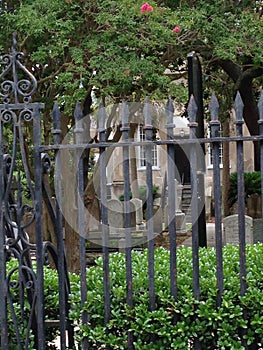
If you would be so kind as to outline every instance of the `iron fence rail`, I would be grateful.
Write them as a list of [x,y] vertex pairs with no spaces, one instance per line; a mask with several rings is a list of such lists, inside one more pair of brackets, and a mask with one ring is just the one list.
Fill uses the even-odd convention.
[[[240,296],[246,295],[246,259],[244,179],[244,142],[260,142],[261,172],[263,174],[263,92],[258,104],[260,118],[258,122],[260,133],[254,136],[243,136],[243,102],[238,92],[234,106],[236,117],[236,136],[228,137],[221,137],[219,131],[218,103],[215,96],[212,96],[209,108],[211,117],[210,125],[212,138],[196,138],[197,125],[196,120],[197,108],[193,96],[190,100],[188,110],[190,134],[189,138],[179,139],[174,136],[174,107],[172,101],[168,100],[165,111],[166,115],[166,138],[162,140],[153,140],[153,109],[148,99],[143,108],[145,140],[140,142],[129,139],[130,118],[128,106],[124,101],[121,106],[121,141],[117,143],[107,142],[107,114],[104,106],[100,105],[98,113],[98,141],[95,145],[83,143],[83,116],[78,102],[74,114],[75,121],[74,144],[61,144],[61,114],[56,103],[52,113],[54,125],[54,145],[45,145],[41,144],[42,128],[41,111],[43,104],[31,102],[31,94],[37,89],[34,77],[29,73],[29,78],[33,83],[27,82],[24,86],[29,92],[23,90],[16,70],[21,67],[24,74],[28,74],[27,70],[20,64],[21,55],[17,53],[14,39],[12,54],[5,57],[5,61],[15,74],[13,81],[2,84],[2,88],[8,85],[0,95],[3,101],[0,105],[0,196],[1,203],[0,220],[0,277],[1,295],[0,304],[1,348],[8,349],[10,345],[8,330],[14,326],[17,349],[28,350],[31,337],[33,333],[35,349],[46,349],[45,340],[46,327],[45,322],[44,269],[46,253],[52,254],[58,273],[60,349],[74,348],[74,325],[70,324],[68,317],[70,288],[64,247],[63,226],[64,219],[61,204],[63,189],[61,183],[62,168],[60,150],[74,150],[78,160],[76,175],[79,242],[80,248],[81,304],[84,308],[81,321],[83,325],[89,325],[89,311],[85,306],[87,301],[86,256],[86,233],[85,208],[83,203],[85,179],[82,153],[86,149],[99,148],[99,184],[103,265],[104,305],[104,322],[107,336],[111,331],[108,326],[111,319],[111,292],[112,288],[110,276],[110,232],[107,202],[107,149],[121,148],[124,186],[124,245],[126,276],[126,302],[131,310],[134,306],[132,255],[133,251],[130,196],[131,186],[130,173],[131,166],[129,151],[131,147],[144,146],[146,151],[146,182],[148,190],[146,215],[147,219],[148,277],[149,311],[156,310],[156,290],[154,230],[153,174],[152,153],[153,147],[166,146],[167,172],[168,229],[170,244],[170,293],[174,300],[178,301],[177,249],[176,245],[177,227],[175,215],[177,195],[175,188],[176,149],[175,145],[190,145],[191,192],[193,295],[196,300],[200,300],[199,241],[198,219],[200,204],[200,198],[198,178],[199,168],[197,145],[211,144],[213,159],[213,181],[215,218],[216,276],[218,293],[217,306],[221,305],[224,288],[222,214],[221,176],[219,160],[220,144],[234,142],[236,147],[238,182],[238,209],[240,288]],[[14,307],[11,284],[12,276],[6,270],[7,261],[10,254],[16,258],[18,263],[19,281],[21,289],[20,294],[23,308],[25,295],[36,295],[36,305],[31,297],[32,313],[26,321],[26,313],[22,310],[22,321],[29,322],[25,340],[21,340],[18,317],[14,312],[10,318],[9,309]],[[15,199],[10,186],[16,171],[15,165],[20,162],[20,173],[24,172],[27,183],[31,190],[32,208],[30,208],[35,222],[36,244],[24,241],[26,228],[21,219],[23,211],[22,195],[23,189],[19,179]],[[55,208],[43,185],[43,174],[46,170],[43,157],[50,162],[48,155],[51,151],[55,154],[56,203]],[[25,122],[32,123],[33,133],[34,184],[31,180],[28,161],[24,155],[25,141],[22,136]],[[52,218],[57,240],[57,247],[43,240],[43,219],[42,204],[45,199]],[[13,134],[9,168],[5,165],[4,136],[6,130]],[[30,260],[24,258],[29,250],[36,251],[36,272],[32,266]],[[134,333],[128,329],[127,334],[127,349],[134,349]],[[85,336],[79,346],[83,349],[88,349],[90,344]],[[192,348],[201,349],[200,339],[194,338]],[[244,348],[248,348],[244,330],[240,334]],[[19,232],[15,240],[10,233]],[[172,322],[177,323],[176,313]],[[242,312],[246,319],[246,308]],[[150,341],[155,342],[154,333]],[[5,79],[7,72],[0,76]],[[263,176],[260,181],[263,187]],[[18,221],[13,221],[14,216]]]

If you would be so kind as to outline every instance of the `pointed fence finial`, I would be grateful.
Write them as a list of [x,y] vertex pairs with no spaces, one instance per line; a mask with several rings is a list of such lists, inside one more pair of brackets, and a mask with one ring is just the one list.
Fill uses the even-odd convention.
[[83,116],[83,111],[82,113],[81,105],[80,101],[77,101],[76,106],[75,104],[74,117],[76,123],[82,120]]
[[187,109],[188,114],[190,122],[195,123],[196,121],[196,119],[198,107],[195,101],[195,99],[193,95],[191,95],[189,103]]
[[243,114],[244,104],[239,91],[237,91],[237,94],[235,100],[234,107],[236,115],[236,121],[238,122],[242,122],[243,124]]
[[79,100],[76,104],[74,112],[75,125],[74,132],[76,136],[76,141],[77,143],[81,143],[83,140],[82,136],[83,132],[83,113],[81,108],[81,104]]
[[219,104],[217,99],[214,93],[213,93],[211,97],[210,103],[209,105],[209,109],[211,117],[211,121],[218,121]]
[[260,97],[258,103],[259,119],[261,121],[263,121],[263,89],[260,94]]
[[101,132],[105,130],[106,115],[106,112],[104,104],[102,100],[101,101],[99,105],[98,114],[98,131]]
[[171,98],[168,98],[166,105],[165,112],[166,110],[166,119],[167,125],[173,124],[174,110],[174,105]]
[[128,126],[129,120],[129,109],[126,101],[123,101],[121,105],[121,116],[122,126],[124,127]]
[[146,97],[145,103],[143,109],[143,113],[145,120],[145,125],[148,126],[152,125],[152,119],[153,109],[151,104],[149,100],[149,97]]
[[52,112],[53,125],[54,127],[52,131],[53,135],[54,135],[54,139],[55,143],[59,143],[60,141],[61,128],[60,130],[61,113],[59,107],[57,103],[54,103],[53,109]]

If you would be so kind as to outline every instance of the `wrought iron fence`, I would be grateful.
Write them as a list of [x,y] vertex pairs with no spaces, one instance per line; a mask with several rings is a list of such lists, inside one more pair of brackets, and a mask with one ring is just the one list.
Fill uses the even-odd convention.
[[[176,138],[174,134],[174,106],[169,98],[165,109],[166,123],[165,137],[160,140],[153,138],[153,109],[151,103],[146,99],[142,112],[144,119],[145,141],[130,140],[129,135],[131,117],[127,102],[123,102],[120,107],[121,141],[116,143],[108,142],[106,138],[107,129],[106,125],[107,115],[105,107],[101,104],[98,113],[97,144],[83,143],[83,117],[79,102],[76,106],[75,115],[74,143],[62,143],[60,126],[61,116],[59,107],[55,104],[52,114],[54,123],[54,145],[41,145],[42,122],[40,110],[44,107],[42,103],[32,102],[31,97],[38,85],[33,75],[20,63],[23,55],[16,51],[16,42],[15,37],[11,53],[3,56],[2,63],[6,67],[1,75],[0,134],[1,139],[0,158],[0,195],[1,201],[0,224],[0,275],[1,297],[0,304],[1,348],[29,349],[34,348],[41,350],[46,348],[45,338],[50,325],[54,327],[56,321],[50,322],[45,310],[46,298],[44,294],[45,272],[45,265],[53,264],[53,268],[58,271],[59,308],[57,317],[59,329],[59,345],[61,349],[74,349],[74,325],[68,320],[70,287],[64,245],[64,222],[71,219],[66,216],[64,210],[65,201],[77,207],[77,217],[75,231],[79,233],[80,245],[80,285],[81,303],[84,307],[87,301],[86,256],[87,239],[100,241],[103,259],[104,307],[104,319],[107,335],[110,331],[107,326],[111,318],[111,299],[110,256],[113,238],[117,248],[121,248],[125,255],[126,267],[126,302],[130,309],[134,308],[132,251],[141,241],[148,250],[148,280],[149,310],[153,312],[156,308],[155,246],[154,241],[156,233],[154,204],[152,191],[153,183],[152,147],[165,147],[167,170],[167,228],[169,236],[170,264],[170,293],[175,302],[178,300],[177,267],[177,253],[176,240],[178,228],[176,218],[177,192],[175,187],[176,169],[176,145],[188,145],[190,149],[189,155],[191,183],[192,248],[193,294],[197,301],[200,297],[199,246],[198,216],[200,212],[200,200],[201,196],[198,180],[199,167],[197,158],[204,156],[201,145],[210,143],[213,154],[213,182],[215,221],[216,275],[218,294],[217,305],[220,305],[224,289],[224,275],[222,251],[223,246],[221,184],[221,176],[219,160],[220,144],[232,142],[236,144],[238,183],[238,221],[240,260],[240,297],[246,294],[246,279],[244,173],[243,144],[248,141],[259,142],[261,146],[261,173],[263,173],[263,93],[258,104],[260,117],[259,122],[260,134],[256,136],[243,136],[242,130],[243,120],[242,116],[243,106],[242,100],[238,92],[235,102],[236,124],[236,137],[220,137],[220,124],[218,116],[218,103],[214,95],[209,106],[211,117],[210,125],[212,138],[199,139],[195,138],[197,126],[196,117],[197,108],[193,96],[190,100],[188,110],[190,134],[187,138]],[[129,149],[141,146],[145,147],[147,194],[146,224],[140,232],[142,241],[134,240],[133,206],[130,199],[130,178],[131,166]],[[87,227],[86,209],[84,203],[83,152],[87,149],[98,149],[99,153],[97,178],[99,179],[98,194],[100,206],[100,219],[94,234]],[[111,209],[108,203],[107,166],[107,152],[117,148],[121,150],[122,158],[124,199],[121,213],[123,217],[122,226],[111,230],[110,221]],[[44,200],[54,226],[57,245],[43,239],[43,219],[42,206]],[[68,197],[63,182],[65,178],[63,164],[65,157],[66,151],[66,161],[72,162],[71,172],[74,178],[72,187],[76,187],[75,198]],[[55,203],[46,187],[44,177],[53,165],[50,156],[51,152],[55,152],[55,178],[56,198]],[[128,329],[125,348],[134,350],[134,333]],[[35,243],[31,242],[27,235],[27,227],[35,222]],[[33,130],[33,140],[24,140],[24,130],[29,123]],[[83,308],[81,323],[89,325],[89,309]],[[201,342],[196,338],[189,342],[189,346],[201,350]],[[84,349],[89,349],[88,339],[84,337],[78,347]],[[14,265],[7,271],[7,260],[15,261]],[[28,159],[27,154],[32,150],[32,159]],[[245,336],[241,342],[247,348]],[[25,213],[31,218],[25,222]],[[36,263],[31,260],[34,252]],[[27,193],[27,199],[25,204],[25,189]],[[151,341],[156,341],[153,334]]]

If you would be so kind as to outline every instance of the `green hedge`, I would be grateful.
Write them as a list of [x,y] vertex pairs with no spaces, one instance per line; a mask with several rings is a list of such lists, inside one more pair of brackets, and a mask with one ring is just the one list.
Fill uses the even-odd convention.
[[[31,311],[31,306],[27,300],[27,293],[26,289],[23,291],[19,289],[18,278],[18,262],[16,259],[12,259],[7,262],[6,271],[7,275],[11,272],[10,289],[12,296],[13,305],[16,316],[16,320],[18,325],[21,345],[24,349],[26,347],[25,342],[28,323]],[[47,266],[44,266],[44,279],[45,319],[55,320],[59,318],[59,307],[58,284],[58,274],[55,269],[51,269]],[[8,302],[7,308],[8,312],[8,350],[17,350],[16,335],[14,324],[15,320],[12,319],[10,306]],[[56,349],[52,344],[48,344],[59,334],[59,329],[55,328],[48,328],[46,332],[46,349]],[[30,331],[30,341],[28,349],[30,350],[34,350],[34,337],[32,331]],[[25,299],[23,313],[20,307],[20,298],[22,291]],[[36,265],[33,264],[34,271],[36,272]]]
[[[192,248],[180,247],[177,252],[178,276],[178,301],[174,302],[170,294],[169,275],[170,277],[169,252],[162,247],[155,250],[156,309],[153,313],[149,311],[148,280],[148,263],[147,250],[140,252],[133,252],[133,275],[134,307],[131,311],[126,304],[125,258],[124,254],[116,253],[110,255],[111,303],[111,319],[108,327],[110,333],[106,335],[104,324],[103,285],[103,267],[102,258],[97,259],[97,265],[87,269],[88,301],[84,307],[88,311],[89,319],[88,325],[81,325],[80,283],[79,276],[71,273],[71,308],[70,317],[77,327],[76,339],[79,344],[84,336],[88,337],[90,344],[89,349],[104,349],[107,344],[113,349],[127,349],[127,331],[131,330],[134,334],[134,346],[136,350],[153,349],[178,349],[182,350],[191,348],[195,338],[201,339],[201,349],[243,349],[239,335],[242,330],[246,333],[249,349],[262,349],[263,340],[263,244],[247,245],[247,292],[244,297],[240,297],[239,288],[239,248],[229,245],[223,248],[224,268],[224,285],[225,289],[221,306],[217,308],[216,267],[216,256],[214,248],[200,249],[200,284],[201,292],[200,301],[194,301],[192,287]],[[58,285],[57,272],[45,267],[45,313],[47,318],[58,319]],[[10,325],[9,333],[11,350],[17,348],[11,345],[14,334],[11,326],[13,322],[9,319]],[[50,329],[46,339],[52,340],[57,332]],[[23,337],[24,330],[23,321],[20,325],[20,333]],[[247,311],[247,317],[244,321],[243,312],[244,306]],[[8,271],[17,264],[10,261]],[[47,345],[47,349],[54,349],[54,345]],[[176,315],[176,323],[172,322]],[[155,339],[152,343],[152,334]]]
[[[244,175],[245,200],[247,203],[247,200],[250,196],[254,194],[261,195],[261,173],[259,172],[245,172]],[[238,193],[238,182],[237,173],[235,172],[230,174],[230,190],[229,188],[228,198],[230,207],[237,201]]]
[[[263,344],[263,244],[258,244],[247,247],[247,294],[241,298],[239,294],[239,248],[228,245],[223,249],[224,265],[224,285],[225,289],[221,306],[217,307],[216,268],[216,256],[214,248],[200,249],[200,277],[201,297],[199,302],[194,300],[192,290],[192,248],[179,247],[177,256],[178,270],[178,301],[174,302],[170,294],[169,277],[169,252],[162,248],[156,249],[155,255],[156,309],[153,313],[149,311],[147,250],[140,252],[133,252],[133,275],[134,307],[131,311],[126,304],[125,257],[121,252],[110,255],[111,303],[111,320],[108,327],[111,334],[106,335],[104,324],[103,293],[103,265],[101,257],[97,261],[97,266],[87,269],[88,300],[85,307],[89,315],[89,325],[80,325],[80,316],[81,312],[80,299],[79,280],[77,276],[72,276],[71,312],[70,317],[80,327],[76,339],[81,340],[83,336],[87,336],[91,344],[90,349],[103,349],[107,344],[113,349],[125,349],[127,342],[127,330],[134,331],[134,347],[139,350],[148,349],[188,349],[196,338],[200,339],[202,349],[243,349],[239,335],[241,330],[245,331],[247,340],[251,349],[260,349],[259,343]],[[247,319],[243,318],[243,306],[247,311]],[[173,316],[176,315],[177,321],[173,324]],[[152,334],[156,338],[152,344]]]

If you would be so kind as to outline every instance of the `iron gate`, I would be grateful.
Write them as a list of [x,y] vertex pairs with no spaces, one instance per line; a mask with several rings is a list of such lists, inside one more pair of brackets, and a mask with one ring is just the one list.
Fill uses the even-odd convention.
[[[152,106],[147,99],[143,109],[145,140],[137,142],[129,139],[130,113],[127,104],[123,102],[120,109],[122,139],[119,143],[106,142],[106,123],[107,115],[105,107],[101,105],[98,112],[98,144],[87,144],[83,142],[83,116],[78,102],[75,111],[74,143],[63,143],[61,139],[60,120],[61,116],[59,108],[55,105],[52,113],[54,125],[54,145],[42,145],[42,127],[41,112],[43,104],[30,100],[37,87],[37,81],[21,62],[23,54],[16,51],[16,40],[14,36],[12,52],[3,56],[2,63],[5,67],[1,75],[0,133],[1,137],[0,160],[0,195],[1,201],[0,224],[0,274],[1,296],[0,305],[1,349],[46,349],[45,338],[49,327],[59,327],[59,345],[61,349],[74,349],[74,326],[68,320],[70,287],[64,245],[63,229],[64,225],[63,204],[67,201],[71,201],[62,185],[62,165],[64,152],[75,159],[74,182],[72,186],[76,186],[77,225],[80,241],[81,302],[83,306],[87,299],[86,262],[86,249],[87,235],[85,207],[83,203],[84,189],[83,166],[83,149],[99,149],[98,187],[101,215],[98,223],[103,257],[104,283],[104,318],[106,327],[111,317],[111,290],[109,257],[111,249],[112,232],[109,223],[108,190],[106,181],[107,155],[108,150],[121,148],[124,183],[123,227],[116,227],[123,232],[120,248],[125,252],[126,262],[127,305],[133,309],[132,261],[133,241],[132,207],[130,199],[130,173],[131,169],[129,151],[131,147],[144,147],[146,179],[148,189],[153,188],[153,170],[152,157],[153,147],[165,147],[167,159],[167,173],[168,229],[170,241],[170,294],[177,301],[176,219],[175,158],[175,145],[190,145],[191,189],[193,292],[196,301],[200,296],[199,273],[199,237],[197,220],[200,208],[200,191],[198,187],[198,175],[199,170],[198,158],[200,145],[208,143],[212,145],[213,157],[213,181],[214,193],[218,300],[219,305],[224,290],[223,279],[222,244],[222,218],[219,157],[220,143],[233,141],[237,147],[238,198],[240,262],[240,296],[244,295],[246,291],[245,219],[243,143],[247,141],[258,141],[261,145],[261,170],[263,174],[263,119],[262,94],[259,102],[260,120],[260,136],[243,136],[242,131],[243,120],[242,115],[243,106],[239,93],[235,103],[237,136],[229,138],[221,137],[219,133],[218,106],[217,99],[213,95],[210,104],[212,138],[199,139],[195,137],[197,125],[196,120],[197,107],[192,96],[188,109],[190,134],[188,138],[174,139],[174,106],[169,98],[165,111],[166,115],[166,137],[160,140],[154,139],[153,112]],[[148,271],[149,309],[154,312],[156,303],[155,285],[154,246],[154,207],[152,191],[148,191],[147,200],[147,222],[142,238],[147,242],[148,254]],[[45,312],[46,295],[44,297],[45,265],[51,265],[58,273],[59,310],[56,319],[50,320]],[[44,201],[53,222],[57,245],[43,239],[43,218],[42,207]],[[44,180],[54,165],[55,177],[56,199],[52,198]],[[34,243],[28,236],[27,228],[34,223],[35,237]],[[127,340],[127,349],[133,349],[133,333],[128,331]],[[89,310],[84,310],[82,314],[82,324],[89,324]],[[188,345],[200,350],[200,341],[196,338]],[[88,349],[88,341],[84,338],[78,347]],[[32,130],[32,138],[25,139],[25,132],[29,136]],[[14,264],[8,265],[11,260]]]

